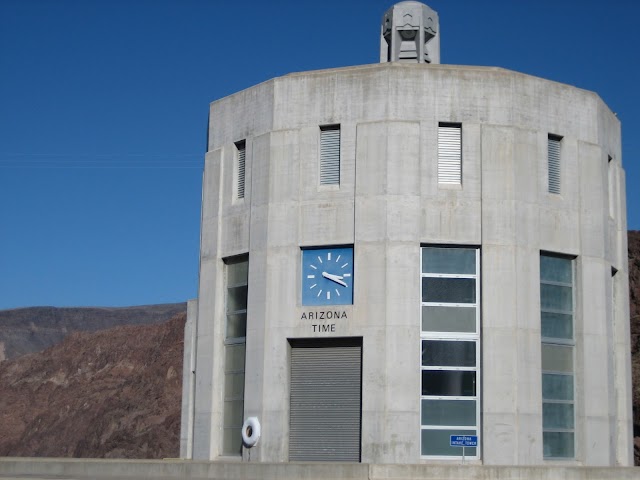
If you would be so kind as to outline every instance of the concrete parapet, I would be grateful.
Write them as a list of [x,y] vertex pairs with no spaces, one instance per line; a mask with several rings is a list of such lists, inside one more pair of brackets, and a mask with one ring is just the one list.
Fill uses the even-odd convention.
[[177,459],[155,460],[56,459],[44,458],[8,458],[0,458],[0,479],[58,479],[79,480],[124,479],[128,480],[151,479],[167,480],[171,479],[252,480],[337,480],[341,479],[360,480],[460,480],[464,479],[535,480],[541,479],[550,480],[615,480],[640,479],[640,468],[628,467],[594,467],[548,466],[522,467],[508,466],[456,465],[435,464],[403,465],[361,464],[351,463],[261,463],[239,462],[201,462]]

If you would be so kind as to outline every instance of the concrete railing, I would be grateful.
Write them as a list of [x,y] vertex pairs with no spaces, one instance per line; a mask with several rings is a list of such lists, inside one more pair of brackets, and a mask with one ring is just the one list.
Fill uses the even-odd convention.
[[0,479],[18,479],[113,480],[117,479],[128,480],[155,479],[162,480],[179,479],[244,480],[437,480],[466,480],[470,479],[487,480],[615,480],[640,479],[640,468],[628,467],[573,467],[551,466],[529,467],[427,464],[413,465],[391,465],[340,463],[283,463],[279,464],[239,462],[205,462],[181,460],[131,460],[16,458],[0,458]]

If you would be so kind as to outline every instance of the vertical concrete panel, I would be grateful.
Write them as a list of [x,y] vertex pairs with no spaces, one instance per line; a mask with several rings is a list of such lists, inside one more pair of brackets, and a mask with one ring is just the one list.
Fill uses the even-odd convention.
[[482,295],[481,301],[482,363],[482,421],[483,461],[487,464],[515,464],[517,460],[518,430],[517,400],[518,366],[516,308],[516,217],[513,131],[507,128],[483,126],[481,131],[482,191],[482,242],[481,261]]
[[580,235],[582,255],[601,258],[605,258],[605,230],[608,225],[608,210],[606,200],[606,183],[608,179],[605,163],[598,146],[579,142],[577,146],[579,161],[579,177],[580,221]]
[[[372,353],[367,350],[370,341],[364,344],[365,360],[371,355],[378,357],[364,363],[363,390],[363,461],[407,462],[419,457],[419,391],[415,388],[419,383],[419,229],[417,221],[420,209],[420,131],[418,123],[398,122],[358,124],[356,162],[356,214],[355,227],[356,257],[360,286],[356,288],[357,305],[354,309],[358,317],[365,315],[372,324],[382,327],[374,333],[383,337],[372,341],[378,350]],[[375,377],[370,365],[374,365],[379,377]]]
[[222,333],[220,329],[220,322],[216,320],[222,311],[222,289],[217,287],[222,283],[222,266],[218,257],[219,245],[219,229],[221,185],[223,160],[222,149],[207,154],[205,161],[205,170],[203,180],[203,197],[201,235],[200,277],[198,297],[195,371],[193,447],[193,459],[208,460],[216,456],[219,442],[220,414],[222,406],[222,397],[215,386],[220,382],[223,374],[221,367],[222,352],[219,344],[222,340]]
[[187,316],[184,329],[183,354],[183,372],[181,414],[180,447],[180,458],[192,459],[193,455],[193,442],[195,387],[196,354],[197,322],[197,299],[188,300],[187,307]]
[[538,236],[539,214],[534,202],[537,198],[537,167],[540,157],[536,133],[524,130],[482,126],[482,277],[483,405],[484,461],[488,464],[536,463],[541,460],[541,423],[540,362],[539,263]]
[[[249,274],[247,308],[247,324],[245,370],[244,417],[255,416],[262,422],[263,418],[264,346],[265,312],[268,301],[267,286],[267,254],[269,219],[270,186],[272,179],[270,166],[272,134],[265,134],[254,138],[253,143],[251,196],[250,234],[249,241]],[[262,455],[261,446],[264,442],[260,442],[250,453],[252,458],[260,459]],[[248,458],[249,452],[243,448],[243,456]]]
[[628,276],[620,271],[613,279],[613,310],[614,376],[616,407],[615,429],[616,433],[615,443],[616,447],[616,465],[633,465],[634,461],[633,448],[633,430],[632,397],[628,392],[632,392],[631,371],[631,359],[629,314],[629,302],[628,297],[629,293]]

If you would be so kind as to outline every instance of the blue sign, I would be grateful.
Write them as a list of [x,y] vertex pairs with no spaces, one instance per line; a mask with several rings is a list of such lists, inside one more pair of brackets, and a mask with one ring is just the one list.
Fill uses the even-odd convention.
[[450,435],[450,446],[455,447],[477,447],[477,439],[478,439],[477,435]]

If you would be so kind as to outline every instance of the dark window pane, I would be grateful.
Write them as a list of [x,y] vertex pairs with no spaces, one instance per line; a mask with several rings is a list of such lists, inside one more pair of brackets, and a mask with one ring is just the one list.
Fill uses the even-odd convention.
[[244,372],[245,366],[245,344],[243,343],[232,345],[227,345],[225,348],[225,374],[232,373]]
[[574,396],[573,375],[547,374],[542,374],[542,398],[548,400],[573,400]]
[[247,286],[232,287],[227,289],[228,294],[227,297],[227,312],[230,313],[239,311],[246,310],[247,306]]
[[247,284],[248,274],[248,261],[244,260],[236,263],[228,263],[227,268],[227,286],[245,285]]
[[541,308],[544,310],[557,310],[569,312],[573,312],[573,305],[572,288],[568,287],[545,284],[541,284]]
[[568,314],[553,313],[547,312],[542,312],[541,317],[541,331],[542,337],[550,338],[573,339],[573,316]]
[[574,458],[574,432],[543,432],[543,454],[545,458]]
[[476,392],[476,371],[450,371],[422,370],[422,395],[439,396],[475,396]]
[[548,281],[572,284],[572,260],[564,258],[542,255],[540,256],[540,278],[544,281]]
[[422,251],[422,273],[428,273],[451,274],[476,274],[476,249],[425,247]]
[[573,404],[549,403],[543,403],[543,429],[574,429],[574,408]]
[[447,303],[475,303],[476,299],[476,283],[475,279],[459,278],[445,278],[422,277],[422,302]]
[[422,341],[422,366],[457,366],[474,367],[476,364],[476,343],[471,341],[454,341],[432,340]]
[[231,314],[227,315],[227,323],[226,338],[237,338],[246,336],[246,320],[247,316],[246,313],[242,313],[238,314]]

